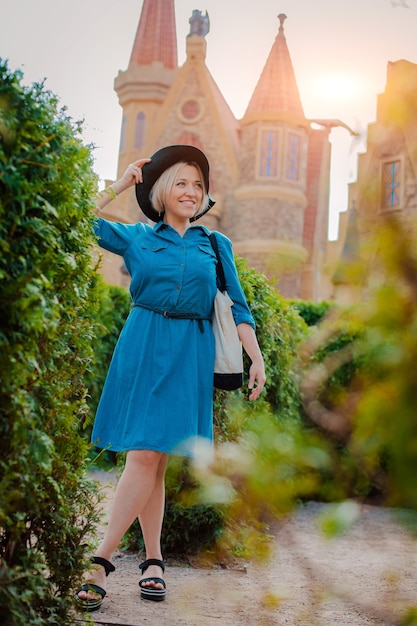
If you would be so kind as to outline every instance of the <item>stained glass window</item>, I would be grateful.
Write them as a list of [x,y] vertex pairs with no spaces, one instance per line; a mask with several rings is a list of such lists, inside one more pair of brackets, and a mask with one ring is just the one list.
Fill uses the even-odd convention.
[[387,162],[383,164],[382,173],[382,204],[383,208],[392,208],[400,206],[401,182],[401,161],[397,160],[398,161]]
[[299,180],[300,176],[300,163],[301,143],[301,139],[299,134],[293,133],[289,133],[288,138],[288,147],[286,169],[286,178],[290,180]]
[[263,177],[277,177],[278,173],[278,159],[279,137],[279,131],[262,131],[261,138],[260,163],[259,174]]

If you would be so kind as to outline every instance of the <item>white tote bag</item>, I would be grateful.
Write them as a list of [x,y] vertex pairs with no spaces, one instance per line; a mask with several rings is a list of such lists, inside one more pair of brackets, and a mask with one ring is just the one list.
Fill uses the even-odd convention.
[[212,325],[215,341],[214,387],[225,390],[232,390],[240,388],[243,384],[243,365],[242,346],[238,334],[236,325],[233,317],[231,308],[234,304],[227,292],[222,292],[218,289],[214,302],[214,308],[212,320]]
[[220,288],[215,296],[212,320],[212,325],[215,341],[214,387],[219,389],[228,390],[234,390],[240,388],[243,384],[243,364],[242,345],[239,338],[236,325],[233,317],[232,310],[233,302],[226,290],[224,272],[219,253],[216,239],[213,233],[209,237],[214,251],[217,257],[217,272],[220,284]]

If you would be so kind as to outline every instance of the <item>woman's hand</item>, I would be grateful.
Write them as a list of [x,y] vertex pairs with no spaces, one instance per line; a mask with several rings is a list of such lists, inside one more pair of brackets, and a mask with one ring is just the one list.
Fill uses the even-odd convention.
[[249,381],[248,386],[250,391],[249,400],[253,401],[257,400],[261,393],[264,387],[266,381],[266,377],[265,372],[263,359],[259,360],[259,359],[252,362],[251,366],[249,370]]
[[148,158],[144,159],[140,159],[130,164],[125,171],[121,178],[117,181],[112,186],[117,195],[129,187],[137,183],[143,182],[142,172],[142,168],[144,164],[150,162],[151,159]]
[[96,214],[98,214],[114,199],[121,193],[135,184],[143,182],[142,173],[142,166],[147,163],[152,159],[146,158],[144,159],[140,159],[130,164],[125,171],[121,178],[98,194],[96,202]]
[[262,356],[254,329],[248,323],[242,323],[237,325],[238,334],[244,348],[252,362],[249,372],[249,382],[248,386],[250,391],[249,400],[254,401],[259,397],[264,387],[266,380],[264,361]]

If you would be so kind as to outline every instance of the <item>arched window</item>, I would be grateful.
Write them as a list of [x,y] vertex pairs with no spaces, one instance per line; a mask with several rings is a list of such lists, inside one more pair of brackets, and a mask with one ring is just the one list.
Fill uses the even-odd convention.
[[145,115],[143,112],[139,112],[136,118],[136,122],[134,140],[134,145],[135,149],[140,149],[143,147],[145,139]]
[[400,160],[385,162],[382,166],[382,208],[389,209],[399,207],[401,203],[401,179],[402,169]]
[[286,171],[286,177],[287,179],[296,181],[300,179],[300,168],[301,146],[301,138],[299,134],[295,133],[289,133],[288,138],[287,160]]
[[276,130],[264,130],[261,134],[260,159],[259,164],[259,175],[263,177],[272,177],[276,178],[278,175],[278,160],[279,138],[279,132]]

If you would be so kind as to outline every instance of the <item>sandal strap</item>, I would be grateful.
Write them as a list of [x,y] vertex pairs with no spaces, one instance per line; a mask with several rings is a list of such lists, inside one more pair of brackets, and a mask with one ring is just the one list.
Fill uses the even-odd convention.
[[100,565],[105,569],[106,577],[110,574],[108,573],[114,572],[116,568],[115,567],[112,563],[108,561],[108,560],[101,557],[92,557],[91,562],[94,564]]
[[162,570],[163,574],[165,571],[165,566],[163,561],[158,559],[154,559],[152,558],[144,561],[143,563],[139,564],[139,568],[143,574],[149,566],[154,565],[159,566]]
[[[86,583],[81,586],[76,593],[77,597],[80,591],[85,591],[87,592],[92,591],[97,594],[101,596],[102,600],[106,595],[106,590],[105,590],[101,587],[95,584],[91,583]],[[82,602],[86,602],[84,603],[92,602],[96,602],[96,600],[92,600],[77,598]]]
[[[152,577],[150,578],[146,578],[139,581],[139,585],[142,589],[156,591],[160,592],[166,589],[166,585],[165,581],[161,578],[156,577]],[[156,589],[151,587],[145,586],[142,584],[146,582],[150,582],[159,583],[163,585],[163,589]]]

